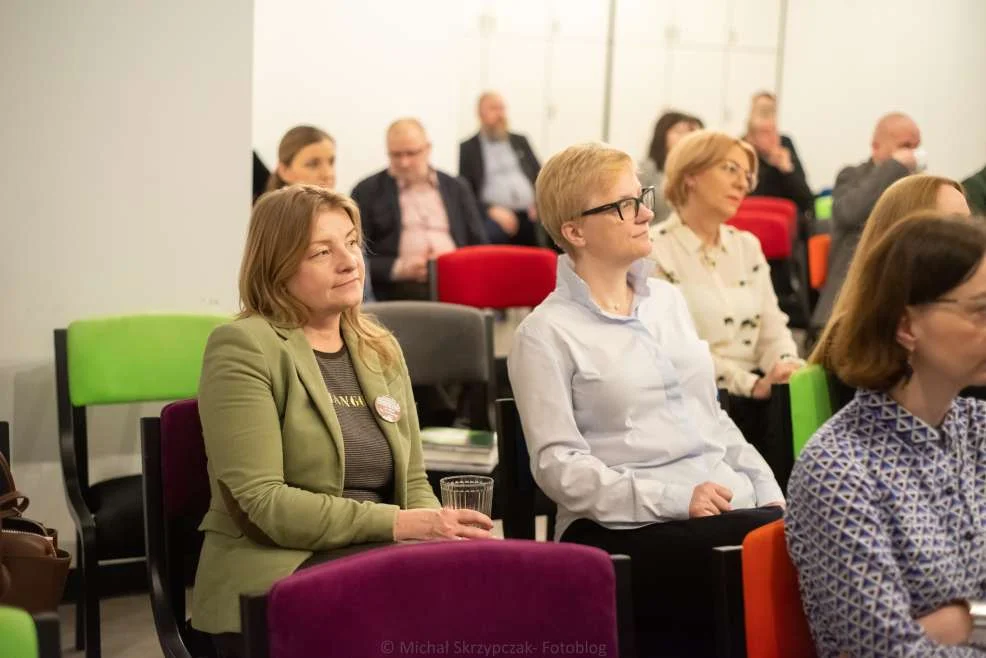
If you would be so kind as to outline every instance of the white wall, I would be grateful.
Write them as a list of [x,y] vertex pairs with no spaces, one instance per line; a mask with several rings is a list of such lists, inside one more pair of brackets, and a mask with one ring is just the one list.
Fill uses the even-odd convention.
[[840,167],[867,159],[874,124],[883,113],[897,109],[913,115],[922,130],[923,142],[929,153],[929,171],[961,179],[980,169],[986,161],[986,87],[983,83],[986,69],[986,2],[978,0],[789,0],[780,120],[783,130],[794,137],[814,189],[831,186]]
[[[19,488],[33,499],[28,514],[57,527],[71,551],[75,531],[65,505],[58,458],[51,330],[79,317],[149,311],[232,312],[236,307],[236,277],[250,206],[250,153],[252,5],[248,0],[99,2],[9,0],[0,3],[0,148],[4,162],[0,183],[0,231],[3,322],[0,326],[0,418],[12,420],[14,473]],[[99,409],[91,414],[90,436],[101,436],[92,463],[92,477],[139,470],[138,420],[142,409]]]

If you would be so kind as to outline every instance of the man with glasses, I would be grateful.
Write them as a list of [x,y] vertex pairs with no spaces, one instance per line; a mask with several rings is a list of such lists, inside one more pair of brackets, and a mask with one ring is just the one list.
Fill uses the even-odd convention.
[[428,299],[428,261],[463,246],[487,243],[487,239],[475,198],[466,183],[434,168],[430,164],[431,146],[423,126],[417,119],[405,118],[392,123],[386,133],[389,167],[357,183],[352,194],[360,209],[375,294],[379,300]]
[[536,227],[537,213],[534,201],[534,184],[540,169],[540,164],[525,136],[509,132],[505,103],[502,96],[494,92],[486,92],[480,96],[478,103],[480,129],[477,134],[460,144],[459,173],[469,184],[480,205],[486,221],[486,230],[491,242],[530,245],[537,245]]

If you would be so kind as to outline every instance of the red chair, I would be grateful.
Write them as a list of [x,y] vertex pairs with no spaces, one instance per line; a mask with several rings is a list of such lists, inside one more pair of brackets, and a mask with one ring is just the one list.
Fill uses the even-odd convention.
[[744,214],[739,213],[727,221],[729,224],[741,230],[748,231],[758,238],[765,256],[769,260],[783,260],[790,259],[792,255],[792,246],[787,227],[780,218],[760,215]]
[[555,288],[557,256],[553,250],[533,247],[492,245],[462,247],[429,262],[431,300],[482,308],[499,309],[538,306]]
[[742,570],[747,651],[748,658],[786,658],[794,656],[812,658],[817,655],[801,602],[796,571],[788,556],[785,540],[783,520],[779,520],[750,532],[743,541],[742,556]]
[[755,196],[745,198],[741,204],[738,212],[743,213],[749,211],[769,212],[779,214],[784,218],[788,225],[792,235],[797,235],[798,210],[796,205],[793,201],[784,198],[765,196]]

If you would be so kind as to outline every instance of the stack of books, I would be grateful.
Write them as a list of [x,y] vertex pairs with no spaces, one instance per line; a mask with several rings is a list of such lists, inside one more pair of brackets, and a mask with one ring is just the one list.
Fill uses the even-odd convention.
[[495,432],[446,427],[426,427],[421,430],[423,453],[426,469],[436,471],[443,471],[476,474],[490,474],[496,466],[498,460]]

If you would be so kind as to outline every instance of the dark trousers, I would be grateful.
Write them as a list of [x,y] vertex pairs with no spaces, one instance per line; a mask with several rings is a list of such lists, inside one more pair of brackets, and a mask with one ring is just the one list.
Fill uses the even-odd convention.
[[[304,562],[299,566],[296,572],[311,567],[343,557],[380,547],[392,545],[394,542],[372,542],[374,543],[356,544],[329,551],[316,551]],[[243,645],[244,637],[242,633],[224,633],[211,635],[217,658],[242,658],[245,654]]]
[[715,658],[714,598],[720,584],[712,549],[718,546],[739,545],[748,532],[782,517],[781,509],[772,507],[733,511],[716,516],[653,524],[632,530],[611,530],[587,519],[577,520],[565,532],[560,541],[592,545],[613,554],[625,554],[631,557],[632,586],[637,652],[643,658]]
[[768,439],[769,425],[769,410],[770,400],[761,400],[753,398],[738,396],[730,394],[729,401],[728,414],[737,426],[746,440],[754,446],[761,454],[765,456]]

